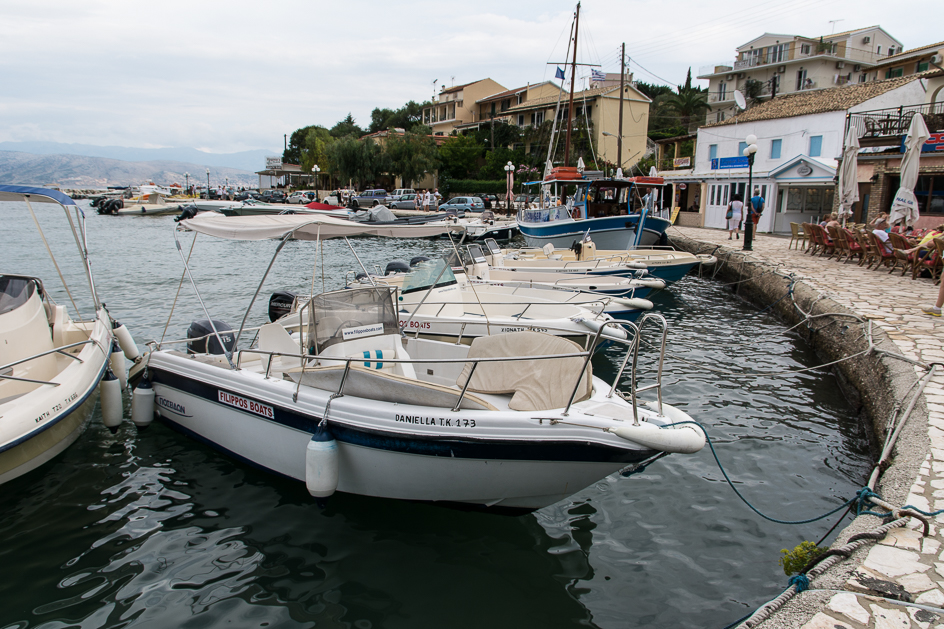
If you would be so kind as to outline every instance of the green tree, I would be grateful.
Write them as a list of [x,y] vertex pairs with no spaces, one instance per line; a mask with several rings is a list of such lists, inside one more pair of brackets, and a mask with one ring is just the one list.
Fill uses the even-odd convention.
[[692,125],[696,126],[704,121],[705,115],[712,109],[708,103],[708,91],[692,86],[691,80],[691,69],[689,68],[684,87],[679,85],[677,93],[668,97],[665,102],[667,109],[677,117],[678,125],[685,129],[685,133],[691,132]]
[[331,128],[330,133],[334,138],[341,138],[351,136],[358,138],[362,137],[366,133],[356,123],[351,114],[349,113],[345,118],[338,122],[335,126]]
[[368,128],[368,133],[373,133],[389,129],[401,128],[407,131],[412,131],[421,124],[422,111],[423,105],[410,100],[402,107],[398,109],[376,108],[371,112],[371,122]]
[[436,170],[440,164],[439,152],[435,142],[430,135],[430,128],[418,124],[413,132],[406,132],[403,136],[392,134],[387,138],[385,149],[390,174],[396,175],[402,178],[404,185],[409,186],[423,177],[424,173]]
[[381,175],[389,171],[389,165],[386,154],[381,147],[368,138],[362,141],[349,135],[329,145],[326,150],[326,156],[330,164],[331,172],[342,180],[353,180],[360,189],[377,181]]
[[479,142],[471,135],[456,135],[448,138],[439,149],[442,173],[446,176],[457,179],[472,179],[479,168],[479,163],[485,151],[485,146]]

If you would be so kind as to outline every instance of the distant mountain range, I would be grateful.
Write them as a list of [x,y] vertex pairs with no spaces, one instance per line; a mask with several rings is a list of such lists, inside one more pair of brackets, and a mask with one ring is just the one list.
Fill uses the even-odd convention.
[[[82,189],[103,188],[110,186],[136,185],[150,181],[160,185],[168,185],[175,183],[186,185],[185,173],[190,173],[190,184],[207,184],[206,167],[210,168],[210,182],[212,186],[222,185],[227,179],[231,185],[254,187],[258,186],[258,177],[250,170],[171,160],[127,161],[109,158],[68,154],[39,154],[0,150],[0,184],[39,185],[56,184],[67,189]],[[253,170],[262,170],[265,164],[262,160]]]
[[162,148],[156,149],[47,142],[8,142],[0,142],[0,151],[11,151],[41,155],[66,155],[107,158],[111,159],[136,162],[156,161],[173,162],[183,162],[189,164],[191,174],[200,165],[199,171],[205,173],[205,167],[230,168],[253,172],[265,168],[265,156],[280,156],[283,152],[260,149],[231,153],[210,153],[191,148]]

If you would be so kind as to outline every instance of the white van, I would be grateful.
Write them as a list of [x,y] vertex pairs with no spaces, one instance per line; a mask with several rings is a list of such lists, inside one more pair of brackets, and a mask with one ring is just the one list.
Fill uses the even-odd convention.
[[393,201],[399,200],[402,195],[415,194],[415,189],[396,189],[390,195]]

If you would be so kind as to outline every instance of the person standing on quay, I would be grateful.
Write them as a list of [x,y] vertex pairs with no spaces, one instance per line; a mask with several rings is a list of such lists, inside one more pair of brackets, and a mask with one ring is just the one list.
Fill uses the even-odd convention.
[[922,312],[936,317],[941,317],[942,313],[942,306],[944,306],[944,281],[942,281],[940,285],[939,291],[935,305],[922,306]]
[[727,226],[729,233],[729,241],[734,236],[739,237],[738,231],[742,218],[742,212],[743,204],[740,195],[734,194],[729,204],[726,215],[727,221]]
[[[749,200],[747,207],[747,214],[744,220],[750,220],[752,223],[750,236],[756,236],[758,223],[765,206],[765,200],[760,194],[759,188],[754,188],[753,195]],[[745,234],[745,241],[743,249],[748,251],[753,250],[751,246],[753,238],[748,243],[748,234]]]
[[433,193],[432,204],[434,204],[434,209],[438,208],[442,195],[439,193],[438,188],[435,188]]
[[424,194],[423,190],[418,190],[414,196],[414,207],[415,211],[420,211],[422,208]]
[[423,208],[425,213],[429,211],[429,206],[432,200],[432,196],[431,191],[427,190],[424,195]]

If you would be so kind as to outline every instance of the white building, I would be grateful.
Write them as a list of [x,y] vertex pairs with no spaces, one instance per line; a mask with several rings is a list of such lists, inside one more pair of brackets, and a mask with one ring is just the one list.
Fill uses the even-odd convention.
[[814,37],[806,37],[795,35],[766,33],[736,48],[735,59],[732,63],[704,67],[697,78],[709,81],[709,103],[713,109],[708,116],[708,122],[722,121],[734,115],[734,90],[746,91],[748,81],[756,81],[761,84],[760,99],[807,90],[815,90],[862,82],[873,79],[875,73],[869,73],[870,69],[884,62],[887,57],[901,53],[903,45],[878,25],[839,33]]
[[724,228],[727,204],[735,193],[746,196],[749,172],[746,156],[742,155],[747,135],[756,135],[758,148],[753,167],[753,184],[766,200],[766,208],[758,225],[758,232],[790,232],[790,222],[808,222],[832,211],[837,162],[841,155],[847,114],[924,102],[926,85],[922,75],[913,75],[879,82],[871,82],[824,90],[808,91],[776,98],[742,112],[737,116],[698,128],[693,169],[660,172],[674,186],[672,198],[680,198],[679,190],[699,190],[699,216],[688,214],[685,224]]

